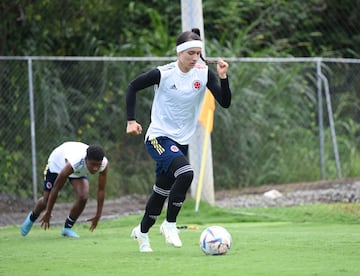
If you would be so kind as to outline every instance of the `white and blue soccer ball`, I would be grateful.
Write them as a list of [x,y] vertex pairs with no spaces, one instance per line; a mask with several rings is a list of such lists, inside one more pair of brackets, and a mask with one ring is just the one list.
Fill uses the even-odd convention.
[[227,253],[230,249],[232,244],[232,239],[230,234],[224,227],[218,226],[210,226],[205,229],[202,233],[200,237],[200,247],[203,252],[207,255],[223,255]]

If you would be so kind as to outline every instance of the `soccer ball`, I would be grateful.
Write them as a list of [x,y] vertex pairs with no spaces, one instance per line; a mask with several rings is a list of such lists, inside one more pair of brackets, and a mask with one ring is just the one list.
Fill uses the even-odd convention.
[[220,226],[210,226],[203,231],[200,237],[200,247],[203,252],[207,255],[223,255],[227,253],[230,249],[232,244],[232,239],[230,233],[224,228]]

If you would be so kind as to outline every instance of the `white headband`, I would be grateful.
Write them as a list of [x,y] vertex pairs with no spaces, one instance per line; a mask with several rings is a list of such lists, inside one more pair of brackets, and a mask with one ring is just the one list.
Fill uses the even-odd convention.
[[200,40],[190,40],[192,41],[187,41],[177,46],[176,49],[177,53],[179,53],[185,50],[192,48],[203,48],[203,42]]

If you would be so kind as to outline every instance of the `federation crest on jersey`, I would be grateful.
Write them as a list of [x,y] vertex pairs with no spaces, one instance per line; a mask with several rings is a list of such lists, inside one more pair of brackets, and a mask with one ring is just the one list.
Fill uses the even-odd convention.
[[201,88],[201,82],[199,80],[195,80],[193,83],[193,88],[196,90],[200,90]]
[[176,145],[172,145],[170,148],[171,151],[174,152],[178,152],[179,150],[179,149]]

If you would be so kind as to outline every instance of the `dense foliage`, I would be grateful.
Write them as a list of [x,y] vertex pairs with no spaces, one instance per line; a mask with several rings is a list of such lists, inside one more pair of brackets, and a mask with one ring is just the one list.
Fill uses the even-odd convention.
[[[231,83],[234,94],[231,109],[216,111],[213,149],[215,180],[218,187],[227,188],[294,181],[315,180],[320,178],[318,167],[318,131],[314,71],[312,66],[281,64],[235,64],[231,65]],[[181,32],[181,1],[154,0],[148,1],[83,0],[77,1],[17,0],[0,3],[0,56],[173,56],[176,36]],[[38,163],[42,167],[50,150],[64,139],[102,142],[116,168],[111,177],[113,185],[109,188],[112,194],[143,192],[151,188],[149,181],[153,176],[153,164],[144,151],[140,137],[130,139],[124,135],[124,91],[129,80],[155,63],[113,63],[43,62],[33,64],[36,95],[37,133],[37,137],[46,138],[38,148]],[[360,35],[356,20],[360,10],[360,1],[311,0],[303,1],[265,0],[261,1],[248,0],[237,1],[203,0],[203,10],[207,57],[277,57],[281,56],[310,57],[343,57],[360,58]],[[31,171],[21,169],[31,158],[23,152],[30,153],[28,140],[29,126],[27,96],[22,95],[28,88],[21,76],[26,75],[26,66],[20,62],[5,62],[0,62],[0,127],[0,151],[4,162],[0,162],[0,176],[3,183],[2,191],[28,195]],[[343,176],[352,177],[358,175],[360,131],[359,121],[360,107],[358,90],[354,84],[359,68],[326,64],[325,70],[332,78],[334,114],[337,123],[340,155],[345,156]],[[139,119],[146,127],[151,103],[151,92],[138,103]],[[329,177],[336,177],[336,165],[332,161],[325,170]],[[327,158],[331,160],[331,142],[326,146]],[[326,140],[331,139],[326,120]],[[9,114],[8,108],[15,112],[16,118]],[[15,130],[8,143],[7,135]],[[7,143],[14,145],[14,149],[8,147]],[[218,141],[226,141],[226,147]],[[90,105],[88,99],[94,99]]]
[[[124,1],[107,0],[69,1],[28,0],[24,1],[2,1],[0,5],[0,16],[2,20],[0,28],[0,55],[73,55],[77,56],[110,55],[133,56],[162,56],[172,54],[175,38],[181,30],[181,1],[156,0]],[[237,1],[203,0],[204,27],[208,41],[226,48],[229,56],[287,55],[298,56],[306,56],[359,57],[360,33],[358,26],[358,16],[360,12],[360,1],[313,0],[301,1],[266,0],[261,1],[247,0]]]

